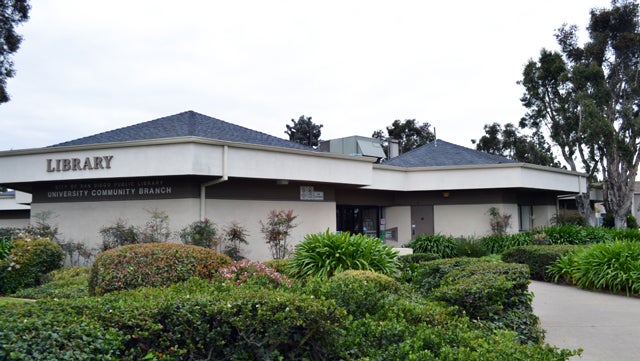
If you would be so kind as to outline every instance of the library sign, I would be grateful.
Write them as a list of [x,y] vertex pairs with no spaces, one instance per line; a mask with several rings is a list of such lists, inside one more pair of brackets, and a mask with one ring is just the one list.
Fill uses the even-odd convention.
[[114,157],[113,155],[107,155],[103,156],[97,156],[81,158],[46,159],[46,171],[51,172],[86,171],[104,169],[111,169],[111,163]]
[[190,194],[189,187],[184,183],[173,180],[159,179],[124,180],[111,179],[113,180],[95,181],[71,182],[58,183],[47,185],[34,192],[34,201],[41,202],[73,202],[139,200],[181,198]]

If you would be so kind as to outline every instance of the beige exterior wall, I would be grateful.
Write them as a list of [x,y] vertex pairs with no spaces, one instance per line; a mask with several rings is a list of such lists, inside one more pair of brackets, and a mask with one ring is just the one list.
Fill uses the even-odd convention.
[[221,228],[230,223],[236,221],[247,229],[249,245],[244,246],[244,256],[250,259],[262,261],[272,259],[271,253],[260,230],[260,221],[266,221],[270,210],[292,210],[297,217],[294,223],[298,225],[292,231],[289,240],[293,251],[293,246],[303,240],[305,235],[315,233],[328,231],[335,232],[336,224],[336,202],[269,201],[222,200],[208,199],[206,203],[206,216]]
[[533,227],[538,228],[551,226],[551,220],[556,213],[556,206],[533,206]]
[[[40,212],[47,211],[53,212],[49,223],[58,227],[60,233],[59,237],[66,242],[81,242],[91,249],[100,249],[102,239],[99,233],[100,228],[115,224],[118,219],[125,220],[129,225],[142,226],[150,219],[151,215],[148,211],[158,210],[166,212],[169,216],[169,224],[171,231],[177,232],[190,223],[199,219],[199,199],[176,199],[170,200],[126,201],[59,203],[39,203],[32,206],[32,217]],[[180,238],[176,236],[176,240]]]
[[397,227],[398,233],[397,238],[399,242],[387,242],[390,246],[397,247],[408,243],[411,239],[411,206],[396,206],[394,207],[386,207],[384,211],[386,222],[386,228],[389,229]]
[[27,219],[0,219],[0,228],[21,228],[25,227],[29,225],[29,220]]
[[489,207],[496,207],[500,210],[501,214],[511,214],[511,227],[506,231],[509,233],[517,233],[519,228],[518,221],[518,208],[516,204],[476,204],[472,205],[434,205],[434,233],[439,234],[455,236],[455,237],[462,236],[482,237],[491,234],[490,221],[488,213]]

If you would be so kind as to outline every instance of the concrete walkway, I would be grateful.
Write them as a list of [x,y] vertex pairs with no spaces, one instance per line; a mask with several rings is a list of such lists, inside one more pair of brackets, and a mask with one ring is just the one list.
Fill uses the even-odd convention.
[[540,318],[542,326],[546,331],[546,343],[561,348],[576,349],[580,348],[584,350],[581,357],[572,357],[571,360],[590,361],[621,361],[640,360],[640,298],[635,298],[583,290],[575,287],[559,285],[544,282],[532,281],[529,290],[534,293],[533,305],[534,313]]

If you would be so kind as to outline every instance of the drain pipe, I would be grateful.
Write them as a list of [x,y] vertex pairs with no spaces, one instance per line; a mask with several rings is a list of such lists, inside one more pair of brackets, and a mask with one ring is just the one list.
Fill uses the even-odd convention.
[[219,184],[228,180],[228,169],[227,165],[228,157],[228,146],[224,144],[223,148],[222,163],[222,177],[218,179],[204,183],[200,184],[200,221],[205,221],[205,214],[206,192],[206,188],[213,185]]

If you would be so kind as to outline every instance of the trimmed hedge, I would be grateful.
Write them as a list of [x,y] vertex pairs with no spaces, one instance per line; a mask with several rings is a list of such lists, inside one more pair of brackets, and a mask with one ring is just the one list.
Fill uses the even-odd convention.
[[145,360],[281,360],[324,360],[340,349],[336,347],[347,317],[332,301],[325,301],[309,296],[276,290],[247,287],[215,286],[205,280],[194,279],[166,288],[145,288],[78,300],[44,301],[8,310],[0,321],[0,360]]
[[529,266],[531,279],[543,281],[551,281],[553,277],[547,273],[547,268],[558,260],[562,256],[579,246],[573,245],[533,245],[512,248],[504,252],[501,257],[504,262],[510,262],[514,263],[525,264]]
[[98,255],[92,266],[89,285],[89,294],[94,295],[100,295],[114,291],[132,289],[144,286],[163,286],[186,280],[192,277],[210,279],[216,275],[217,270],[231,263],[230,258],[215,251],[201,247],[167,243],[148,243],[124,246],[109,250]]
[[402,286],[395,280],[387,276],[377,273],[369,271],[347,270],[327,280],[316,278],[308,280],[306,287],[307,291],[315,296],[334,300],[339,306],[343,308],[351,315],[357,318],[361,318],[367,315],[374,315],[381,311],[386,305],[383,301],[391,295],[399,295],[403,290]]
[[428,298],[455,306],[462,312],[472,319],[487,321],[500,328],[513,330],[517,332],[522,343],[532,342],[537,343],[541,342],[543,335],[538,319],[533,313],[531,304],[532,296],[528,291],[529,277],[529,268],[525,265],[499,262],[491,260],[471,258],[454,258],[428,262],[420,264],[413,283]]
[[90,272],[90,268],[77,266],[75,267],[67,267],[53,271],[43,277],[44,283],[35,287],[23,289],[13,294],[15,297],[35,299],[72,298],[80,298],[89,296],[88,289],[88,284]]
[[42,277],[47,273],[62,267],[65,254],[59,245],[48,239],[24,240],[26,239],[15,239],[11,241],[13,245],[7,258],[0,261],[0,294],[8,294],[13,293],[21,289],[35,286],[42,283]]

